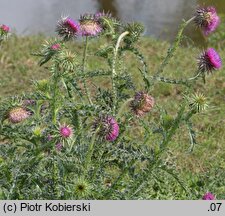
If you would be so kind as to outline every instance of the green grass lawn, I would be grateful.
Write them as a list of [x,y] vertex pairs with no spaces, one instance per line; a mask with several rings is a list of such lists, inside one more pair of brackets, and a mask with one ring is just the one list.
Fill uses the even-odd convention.
[[[202,187],[202,192],[207,189],[225,198],[225,186],[224,182],[225,172],[225,85],[225,68],[212,74],[207,77],[206,85],[199,81],[196,90],[204,93],[210,101],[211,107],[208,112],[195,117],[195,121],[194,128],[197,133],[197,144],[192,154],[188,150],[190,145],[187,128],[181,128],[170,144],[170,150],[166,156],[168,161],[174,163],[183,180],[186,180],[187,184],[193,188],[198,187]],[[39,35],[40,36],[18,37],[14,36],[0,47],[0,100],[5,97],[10,96],[32,90],[32,80],[47,78],[50,74],[45,67],[39,67],[37,57],[30,55],[37,51],[46,38]],[[196,66],[196,58],[202,50],[195,47],[183,47],[178,49],[172,63],[167,66],[163,75],[170,78],[177,78],[190,77],[194,74]],[[156,70],[166,53],[169,46],[169,42],[160,41],[150,38],[144,38],[137,44],[146,58],[149,68],[149,72],[152,73]],[[184,87],[180,86],[174,86],[170,84],[162,84],[157,84],[152,93],[156,100],[161,106],[166,105],[171,114],[176,113],[178,102],[182,97]],[[137,69],[135,69],[138,63],[131,54],[125,56],[127,63],[127,71],[133,74],[138,87],[141,89],[141,78]],[[89,68],[104,67],[99,59],[90,55],[89,58]],[[71,44],[71,50],[75,50],[78,54],[82,52],[82,44],[78,42]],[[99,40],[91,42],[89,49],[92,51],[101,46]],[[225,59],[225,50],[218,50],[222,58]],[[165,194],[166,188],[172,187],[169,183],[165,183]],[[106,86],[108,81],[100,81]]]

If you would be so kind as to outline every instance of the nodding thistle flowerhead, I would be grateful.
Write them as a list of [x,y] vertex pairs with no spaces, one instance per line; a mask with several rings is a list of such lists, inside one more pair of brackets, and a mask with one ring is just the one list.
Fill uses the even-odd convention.
[[189,102],[189,107],[190,105],[191,110],[197,113],[199,113],[206,110],[209,106],[207,99],[202,93],[196,93],[194,94],[190,97],[188,98]]
[[73,133],[73,131],[71,127],[67,125],[63,125],[61,126],[60,126],[59,130],[61,137],[65,138],[69,138],[72,137]]
[[210,7],[202,8],[198,8],[196,11],[195,18],[194,20],[197,26],[201,28],[206,36],[215,31],[218,26],[220,22],[220,18],[218,16],[215,8],[211,6]]
[[201,198],[204,200],[215,200],[215,197],[212,193],[208,192]]
[[81,16],[79,21],[80,23],[81,32],[82,36],[92,36],[92,37],[96,36],[101,33],[103,29],[99,21],[99,18],[94,15],[90,14],[86,14]]
[[146,113],[150,111],[153,107],[155,103],[155,101],[153,97],[142,91],[141,92],[137,92],[134,97],[130,104],[131,110],[139,117],[143,116]]
[[98,131],[99,136],[104,138],[106,141],[110,141],[111,142],[116,140],[116,139],[119,135],[119,126],[115,119],[113,117],[109,116],[102,116],[97,119],[96,120],[94,124],[94,130],[98,130],[99,132]]
[[92,188],[89,182],[82,178],[79,178],[75,183],[75,194],[78,199],[84,198],[88,198],[88,196],[90,196]]
[[198,58],[198,65],[199,71],[206,72],[212,72],[213,70],[217,70],[221,68],[222,66],[222,61],[218,53],[212,48],[209,48],[201,54]]
[[29,117],[30,115],[30,113],[25,109],[21,107],[16,107],[9,111],[8,116],[9,121],[12,123],[19,123],[23,121]]
[[59,19],[56,29],[56,31],[60,37],[61,37],[65,40],[69,40],[74,38],[77,37],[80,33],[80,27],[79,23],[68,17],[62,17],[60,21]]

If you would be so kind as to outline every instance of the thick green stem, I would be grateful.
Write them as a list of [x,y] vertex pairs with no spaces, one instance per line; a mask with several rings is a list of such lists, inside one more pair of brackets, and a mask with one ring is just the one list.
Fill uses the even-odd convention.
[[[86,69],[87,53],[88,45],[88,38],[86,35],[85,44],[83,55],[82,71],[83,75],[84,74],[87,72],[85,71]],[[87,86],[86,79],[86,78],[85,76],[83,80],[84,84],[85,93],[87,96],[88,100],[91,105],[93,104],[91,99],[90,92]]]
[[127,31],[125,32],[123,32],[119,37],[117,41],[116,46],[114,49],[114,54],[112,62],[112,72],[111,76],[112,84],[113,100],[113,113],[115,116],[117,105],[117,95],[116,78],[117,77],[116,68],[117,56],[120,45],[124,37],[128,35],[130,33]]
[[57,100],[58,89],[57,87],[59,79],[58,71],[57,70],[53,77],[54,81],[53,79],[53,87],[52,92],[53,90],[52,105],[52,120],[53,124],[56,124],[57,120],[57,108],[56,104]]
[[85,169],[85,172],[88,173],[90,164],[91,163],[91,159],[94,151],[94,147],[97,134],[99,130],[99,127],[95,132],[93,136],[92,137],[91,142],[89,146],[89,148],[87,154],[87,155],[85,163],[85,167],[84,165]]

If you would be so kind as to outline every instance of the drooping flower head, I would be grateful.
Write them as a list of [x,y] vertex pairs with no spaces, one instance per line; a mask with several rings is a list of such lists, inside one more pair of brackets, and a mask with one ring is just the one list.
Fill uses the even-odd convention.
[[67,125],[63,125],[61,126],[60,126],[59,130],[61,137],[65,138],[69,138],[72,137],[73,133],[73,131],[71,127]]
[[212,72],[213,70],[217,70],[221,68],[222,66],[222,62],[221,58],[217,52],[212,48],[209,48],[201,54],[198,58],[198,63],[199,71],[206,72]]
[[208,192],[201,198],[204,200],[215,200],[215,197],[212,193]]
[[23,121],[29,117],[30,115],[30,113],[25,109],[21,107],[16,107],[9,111],[8,116],[9,121],[12,123],[19,123]]
[[59,19],[56,29],[56,31],[60,37],[61,37],[65,40],[69,40],[76,37],[80,34],[80,27],[79,23],[68,17],[62,17],[60,21]]
[[196,11],[195,18],[194,20],[198,27],[200,27],[203,31],[203,32],[206,36],[215,31],[218,26],[220,22],[220,20],[219,16],[218,16],[215,8],[211,6],[204,8],[198,8]]
[[97,16],[90,14],[86,14],[81,16],[79,22],[80,22],[81,34],[83,36],[93,36],[91,37],[97,36],[101,33],[103,29],[99,21],[99,17],[95,17]]
[[119,135],[119,126],[115,119],[113,117],[109,116],[100,116],[94,123],[94,128],[95,132],[97,130],[99,131],[98,134],[107,141],[111,141],[110,142],[117,140],[116,139]]
[[153,107],[155,103],[155,101],[153,97],[142,91],[141,92],[137,92],[134,97],[130,104],[131,109],[138,117],[142,116],[146,113],[150,111]]

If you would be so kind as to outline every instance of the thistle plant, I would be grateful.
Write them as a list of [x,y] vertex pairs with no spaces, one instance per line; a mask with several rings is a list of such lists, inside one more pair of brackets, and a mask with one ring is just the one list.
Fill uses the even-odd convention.
[[[190,136],[191,150],[192,152],[197,140],[192,121],[193,116],[206,111],[209,105],[207,99],[201,92],[193,94],[193,87],[201,78],[206,82],[207,76],[213,76],[213,71],[221,68],[222,62],[218,53],[212,48],[205,50],[196,60],[196,67],[192,76],[181,79],[170,79],[161,75],[166,72],[166,67],[171,61],[181,43],[183,32],[186,26],[193,22],[197,24],[203,31],[207,35],[215,30],[218,25],[219,20],[214,7],[197,9],[195,17],[183,22],[174,43],[169,49],[157,71],[151,71],[147,61],[136,45],[144,31],[144,26],[139,23],[131,23],[125,24],[114,18],[108,13],[83,14],[77,22],[69,17],[63,17],[58,21],[56,29],[58,37],[45,43],[40,50],[34,53],[39,59],[39,65],[51,71],[51,78],[34,82],[35,90],[34,92],[7,98],[0,105],[0,137],[7,143],[0,145],[1,169],[0,173],[2,193],[1,198],[8,199],[147,199],[152,197],[145,189],[151,187],[151,182],[155,179],[160,179],[163,173],[171,175],[180,186],[187,199],[192,198],[191,192],[177,175],[176,170],[170,165],[166,163],[166,157],[171,141],[181,126],[187,126],[187,132]],[[158,82],[184,86],[183,100],[177,101],[179,105],[176,114],[170,114],[152,91]],[[136,70],[143,79],[142,90],[137,87],[133,76],[124,69],[124,58],[130,51],[143,67]],[[104,69],[101,65],[92,72],[89,68],[89,59],[94,57],[105,61],[108,66]],[[103,40],[106,44],[92,54],[88,45],[94,40]],[[70,44],[80,37],[84,40],[76,42],[84,48],[82,54],[70,49]],[[107,88],[98,82],[94,83],[97,77],[107,80]],[[1,39],[7,31],[6,27],[1,27]],[[138,136],[134,136],[136,131],[142,131]]]

